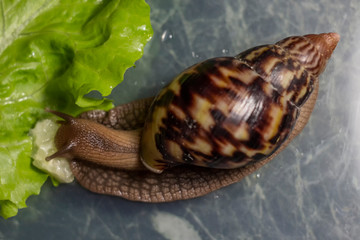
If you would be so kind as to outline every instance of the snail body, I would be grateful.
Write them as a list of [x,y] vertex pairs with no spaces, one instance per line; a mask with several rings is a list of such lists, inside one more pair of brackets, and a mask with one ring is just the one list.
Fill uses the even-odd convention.
[[306,125],[316,101],[318,89],[318,79],[339,40],[339,36],[335,33],[289,37],[274,44],[259,46],[245,51],[234,57],[223,57],[206,60],[187,69],[178,76],[154,98],[142,100],[119,106],[109,112],[99,111],[91,111],[83,114],[77,119],[61,113],[53,112],[65,120],[59,129],[55,140],[58,152],[48,158],[64,156],[70,159],[73,173],[81,185],[95,192],[120,196],[131,200],[151,202],[171,201],[196,197],[238,181],[274,158],[302,129]]

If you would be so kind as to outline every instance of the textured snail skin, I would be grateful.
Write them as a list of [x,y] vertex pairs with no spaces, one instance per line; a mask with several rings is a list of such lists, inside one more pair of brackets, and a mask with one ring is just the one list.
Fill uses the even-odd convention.
[[[318,76],[324,69],[327,61],[339,40],[339,36],[335,33],[316,35],[305,35],[306,45],[301,39],[305,37],[291,37],[278,42],[280,48],[274,45],[260,46],[244,52],[235,57],[244,63],[262,78],[266,78],[270,71],[261,71],[279,58],[275,53],[286,51],[285,61],[289,61],[289,52],[291,53],[290,62],[295,55],[298,61],[294,66],[308,69],[311,76],[301,78],[289,72],[294,78],[307,79],[306,84],[300,83],[291,84],[296,86],[291,89],[281,88],[282,71],[277,66],[276,79],[280,81],[273,83],[275,89],[288,99],[292,99],[291,104],[296,105],[296,121],[280,144],[271,155],[260,161],[252,161],[239,168],[231,169],[213,169],[188,165],[183,165],[170,168],[159,174],[148,171],[141,167],[134,171],[113,168],[117,165],[105,164],[103,160],[98,165],[96,160],[87,159],[87,152],[93,152],[90,146],[86,146],[80,152],[75,145],[82,145],[84,138],[87,145],[97,142],[106,143],[100,146],[101,151],[113,148],[111,141],[118,137],[107,136],[106,131],[102,125],[116,129],[130,130],[139,128],[144,124],[146,113],[151,103],[151,99],[142,100],[119,106],[109,112],[99,111],[91,111],[83,114],[79,117],[89,120],[79,120],[63,116],[67,123],[62,126],[65,132],[74,131],[72,127],[66,131],[68,122],[86,122],[95,121],[92,123],[80,124],[80,132],[82,127],[89,128],[83,130],[86,134],[78,140],[69,143],[67,139],[70,134],[58,133],[57,145],[60,150],[58,155],[71,155],[71,168],[76,178],[81,185],[94,192],[119,196],[135,201],[152,202],[164,202],[192,198],[204,195],[215,190],[233,183],[252,173],[271,160],[288,145],[291,140],[300,133],[306,124],[315,105],[319,86]],[[134,159],[139,159],[136,143],[131,151]],[[135,131],[135,139],[139,138],[140,131]],[[106,151],[100,153],[107,160]],[[301,93],[293,91],[299,89]],[[152,107],[157,104],[156,99]],[[72,149],[65,147],[72,145]],[[131,149],[132,143],[127,146]],[[123,148],[120,143],[119,148]]]

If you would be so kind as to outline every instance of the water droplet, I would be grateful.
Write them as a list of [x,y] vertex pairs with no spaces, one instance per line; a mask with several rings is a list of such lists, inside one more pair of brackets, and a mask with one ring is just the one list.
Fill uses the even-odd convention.
[[185,122],[187,125],[189,129],[193,129],[197,127],[197,121],[194,119],[190,118],[186,118],[185,121]]
[[229,52],[229,50],[227,49],[222,49],[222,53],[224,54],[228,54]]
[[29,56],[31,58],[32,58],[36,57],[36,53],[33,51],[32,51]]
[[189,153],[185,153],[184,152],[183,157],[184,162],[189,163],[193,162],[194,161],[194,157]]
[[199,55],[197,54],[193,51],[191,53],[193,58],[199,58]]
[[142,25],[140,26],[136,29],[141,30],[145,31],[146,29],[146,25]]
[[173,39],[173,35],[171,31],[167,30],[166,30],[162,33],[161,38],[161,42],[163,42]]

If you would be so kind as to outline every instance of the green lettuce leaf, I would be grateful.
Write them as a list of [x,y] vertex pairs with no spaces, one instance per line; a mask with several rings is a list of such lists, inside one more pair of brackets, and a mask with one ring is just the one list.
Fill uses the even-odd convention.
[[31,165],[32,141],[28,133],[37,120],[46,116],[43,108],[48,107],[75,115],[81,111],[96,108],[108,109],[113,106],[109,99],[93,99],[85,96],[93,90],[97,90],[104,96],[109,95],[113,87],[120,83],[127,68],[133,66],[135,61],[141,57],[146,43],[152,37],[152,29],[150,23],[150,9],[144,0],[114,0],[110,1],[88,0],[65,0],[61,1],[47,0],[28,1],[24,0],[3,0],[0,5],[2,16],[0,20],[0,174],[0,215],[5,218],[16,215],[18,208],[26,207],[25,201],[30,195],[39,194],[41,187],[46,180],[48,176]]

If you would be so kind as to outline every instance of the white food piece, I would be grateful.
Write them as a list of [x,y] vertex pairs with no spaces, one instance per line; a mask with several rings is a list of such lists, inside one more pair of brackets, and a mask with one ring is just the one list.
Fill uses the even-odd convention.
[[64,158],[55,158],[49,161],[44,160],[46,157],[51,155],[57,151],[54,141],[54,138],[59,127],[59,125],[54,120],[47,119],[37,122],[35,128],[31,130],[30,134],[32,135],[33,139],[33,143],[34,149],[32,159],[33,157],[33,165],[42,170],[46,172],[53,177],[58,181],[62,183],[69,183],[73,181],[74,177],[70,169],[69,161]]

